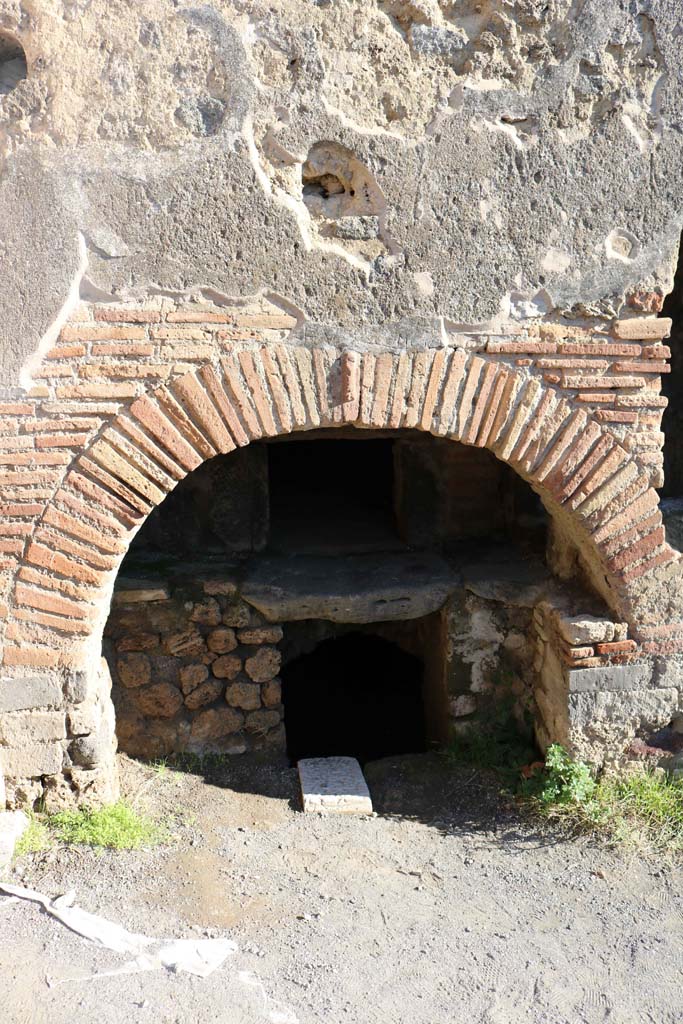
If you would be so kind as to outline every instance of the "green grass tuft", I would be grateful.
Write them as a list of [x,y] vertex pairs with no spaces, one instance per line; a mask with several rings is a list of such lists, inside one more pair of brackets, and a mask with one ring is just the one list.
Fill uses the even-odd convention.
[[588,765],[572,760],[560,745],[553,745],[548,748],[544,767],[522,783],[521,791],[539,811],[564,821],[582,831],[595,834],[613,843],[655,853],[683,853],[683,780],[670,778],[662,769],[649,770],[645,768],[619,776],[610,775],[595,779]]
[[61,842],[87,845],[92,847],[116,849],[137,849],[144,846],[157,845],[165,839],[164,830],[150,819],[138,813],[122,800],[114,804],[95,810],[84,809],[63,811],[49,816],[48,821],[49,828]]
[[41,852],[49,848],[51,844],[49,833],[47,827],[37,818],[31,813],[28,826],[15,845],[14,855],[15,859],[31,853]]

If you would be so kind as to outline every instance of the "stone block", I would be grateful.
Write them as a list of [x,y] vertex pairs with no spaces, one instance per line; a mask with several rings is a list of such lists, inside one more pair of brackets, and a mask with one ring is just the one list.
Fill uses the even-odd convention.
[[618,665],[608,664],[598,667],[580,669],[568,669],[567,674],[568,690],[573,693],[634,690],[647,688],[654,685],[654,665],[652,661],[644,661],[630,664]]
[[0,712],[8,712],[34,708],[59,706],[62,702],[62,686],[60,681],[46,676],[26,676],[0,679]]
[[676,712],[680,693],[674,687],[644,690],[610,691],[571,693],[568,700],[568,744],[570,752],[577,758],[599,765],[619,762],[633,739],[638,735],[646,736],[669,724]]
[[183,704],[183,698],[177,687],[167,683],[159,683],[133,691],[133,697],[136,705],[143,714],[149,717],[171,718],[178,712]]
[[241,644],[250,645],[275,644],[282,640],[283,634],[282,626],[274,626],[256,627],[249,629],[240,629],[237,634],[237,638]]
[[244,722],[244,716],[239,712],[228,707],[219,709],[210,709],[197,715],[192,724],[190,738],[196,750],[199,744],[209,743],[219,740],[240,730]]
[[574,617],[558,616],[557,623],[558,632],[569,645],[574,646],[585,644],[593,644],[599,642],[608,642],[614,640],[615,627],[612,621],[588,615],[583,615]]
[[278,674],[281,664],[281,653],[276,648],[264,646],[257,651],[255,655],[246,659],[245,666],[245,670],[251,679],[258,683],[266,682],[274,678]]
[[221,621],[221,610],[219,605],[215,598],[211,597],[207,597],[204,601],[200,602],[195,605],[190,617],[191,621],[198,624],[208,626],[217,626]]
[[216,659],[212,664],[211,669],[215,677],[221,679],[227,679],[231,680],[237,677],[242,669],[242,660],[238,655],[232,654],[226,654]]
[[282,686],[281,681],[278,677],[269,681],[262,685],[261,690],[261,696],[262,702],[265,707],[272,707],[281,703],[282,697]]
[[219,654],[224,654],[232,652],[238,645],[234,629],[226,626],[223,626],[211,631],[207,637],[207,646],[211,652]]
[[192,711],[212,703],[221,696],[223,685],[219,680],[213,679],[209,679],[202,683],[185,696],[184,702],[187,708]]
[[203,683],[208,678],[209,672],[208,668],[202,664],[190,664],[180,668],[179,674],[181,689],[186,696]]
[[2,747],[2,758],[4,774],[8,779],[13,778],[24,779],[35,778],[42,775],[52,775],[61,771],[63,760],[63,748],[59,742],[45,743],[24,743],[21,747]]
[[66,717],[63,711],[44,712],[40,711],[19,711],[4,714],[0,716],[0,744],[15,747],[21,746],[25,743],[41,743],[66,738]]
[[304,758],[298,762],[298,769],[302,794],[304,812],[323,812],[341,814],[372,814],[372,804],[369,790],[358,761],[352,757]]
[[135,688],[149,684],[151,680],[151,664],[148,656],[141,652],[128,652],[123,654],[117,659],[116,666],[119,679],[122,685],[127,688]]
[[112,603],[116,605],[155,602],[168,600],[170,596],[168,586],[150,585],[149,581],[142,580],[138,581],[119,577]]
[[225,694],[225,700],[229,706],[235,707],[245,710],[255,710],[261,707],[261,689],[259,684],[246,681],[240,680],[233,683],[228,686]]
[[266,733],[271,729],[277,727],[281,721],[281,715],[279,711],[271,709],[264,709],[251,711],[246,717],[245,724],[245,728],[250,732],[262,735]]

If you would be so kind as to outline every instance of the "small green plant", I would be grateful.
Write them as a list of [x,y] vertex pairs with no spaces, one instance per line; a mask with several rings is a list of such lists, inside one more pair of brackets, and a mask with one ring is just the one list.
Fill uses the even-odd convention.
[[563,747],[558,744],[551,744],[547,750],[544,775],[538,777],[540,781],[540,787],[537,796],[544,805],[570,804],[586,805],[595,796],[596,784],[590,769],[586,764],[572,760]]
[[100,848],[123,849],[135,849],[160,843],[165,837],[164,830],[150,819],[141,815],[123,801],[95,810],[84,809],[63,811],[49,816],[48,821],[49,828],[61,842],[87,845]]
[[51,844],[48,829],[38,818],[31,813],[28,826],[20,837],[15,846],[14,857],[18,858],[31,853],[40,852],[49,848]]
[[593,833],[617,845],[625,845],[647,851],[661,853],[683,852],[683,780],[670,778],[662,769],[649,770],[644,767],[623,775],[608,775],[596,779],[587,765],[573,760],[561,746],[555,744],[548,748],[545,763],[522,782],[521,791],[539,811],[562,820],[582,831]]

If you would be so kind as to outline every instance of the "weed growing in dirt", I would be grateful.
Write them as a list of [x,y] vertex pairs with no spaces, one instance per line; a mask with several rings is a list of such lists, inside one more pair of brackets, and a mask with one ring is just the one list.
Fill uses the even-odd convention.
[[48,848],[51,844],[49,832],[46,826],[35,815],[30,815],[29,824],[28,826],[15,845],[14,856],[16,858],[32,853],[40,852]]
[[[501,771],[512,771],[516,773],[523,765],[535,759],[535,751],[528,738],[524,734],[514,716],[511,702],[504,702],[489,719],[486,727],[476,728],[470,732],[453,739],[447,751],[447,755],[454,764]],[[530,726],[526,730],[530,736]]]
[[683,852],[683,780],[672,779],[661,770],[641,770],[621,776],[604,776],[596,780],[587,765],[573,761],[560,745],[552,745],[548,748],[545,764],[523,781],[520,793],[545,814],[564,821],[582,831],[591,832],[613,843],[655,852]]
[[135,811],[123,801],[96,810],[85,809],[64,811],[48,816],[48,826],[60,841],[67,843],[82,844],[101,848],[124,849],[135,849],[145,846],[157,845],[165,839],[165,831],[150,819]]

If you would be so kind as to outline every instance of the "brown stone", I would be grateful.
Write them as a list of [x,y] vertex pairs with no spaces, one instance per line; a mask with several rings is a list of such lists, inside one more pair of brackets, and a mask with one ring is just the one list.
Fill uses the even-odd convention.
[[281,653],[276,648],[264,646],[259,649],[254,655],[246,660],[245,665],[245,669],[250,678],[256,682],[262,683],[270,681],[278,674],[281,663]]
[[133,688],[148,685],[151,680],[151,665],[149,659],[144,653],[130,652],[123,655],[117,659],[116,667],[121,684],[128,688]]
[[246,710],[255,710],[261,706],[260,685],[255,683],[239,680],[228,686],[225,695],[225,699],[228,705]]
[[249,607],[244,604],[240,603],[231,605],[223,612],[222,621],[225,625],[235,628],[243,628],[249,625],[251,618],[251,613]]
[[165,639],[163,645],[164,649],[168,654],[179,657],[194,657],[203,654],[206,649],[204,638],[197,630],[189,629],[178,633],[172,634]]
[[282,694],[281,680],[276,677],[263,685],[261,689],[261,695],[263,706],[270,707],[281,704]]
[[210,651],[219,654],[224,654],[233,651],[237,646],[237,642],[234,629],[226,626],[222,626],[209,633],[207,637],[207,645]]
[[149,717],[170,718],[174,716],[183,705],[183,699],[179,690],[174,686],[168,683],[159,683],[137,690],[134,695],[135,704],[143,714]]
[[280,725],[280,712],[266,709],[253,711],[247,715],[245,722],[245,728],[250,732],[260,734],[264,734],[269,730]]
[[206,705],[211,703],[220,697],[222,690],[222,684],[219,680],[209,679],[198,686],[189,693],[185,698],[185,704],[189,710],[195,710]]
[[242,662],[239,656],[232,654],[227,654],[216,659],[211,666],[214,676],[220,679],[227,679],[232,680],[238,675],[242,668]]
[[196,742],[203,742],[217,740],[240,730],[244,722],[244,716],[239,712],[230,708],[226,707],[217,709],[209,709],[197,715],[191,727],[191,739]]
[[180,680],[182,692],[186,695],[190,693],[204,682],[208,678],[209,672],[206,666],[202,664],[191,664],[182,667],[180,670]]
[[196,604],[190,617],[191,621],[206,626],[217,626],[221,621],[221,611],[217,601],[212,597],[208,597],[207,599]]
[[237,638],[241,644],[249,645],[272,644],[278,643],[282,639],[283,635],[282,626],[273,626],[257,627],[249,629],[240,629],[237,634]]
[[140,651],[152,649],[159,645],[159,636],[153,633],[141,632],[142,633],[127,634],[121,637],[116,644],[118,651]]

